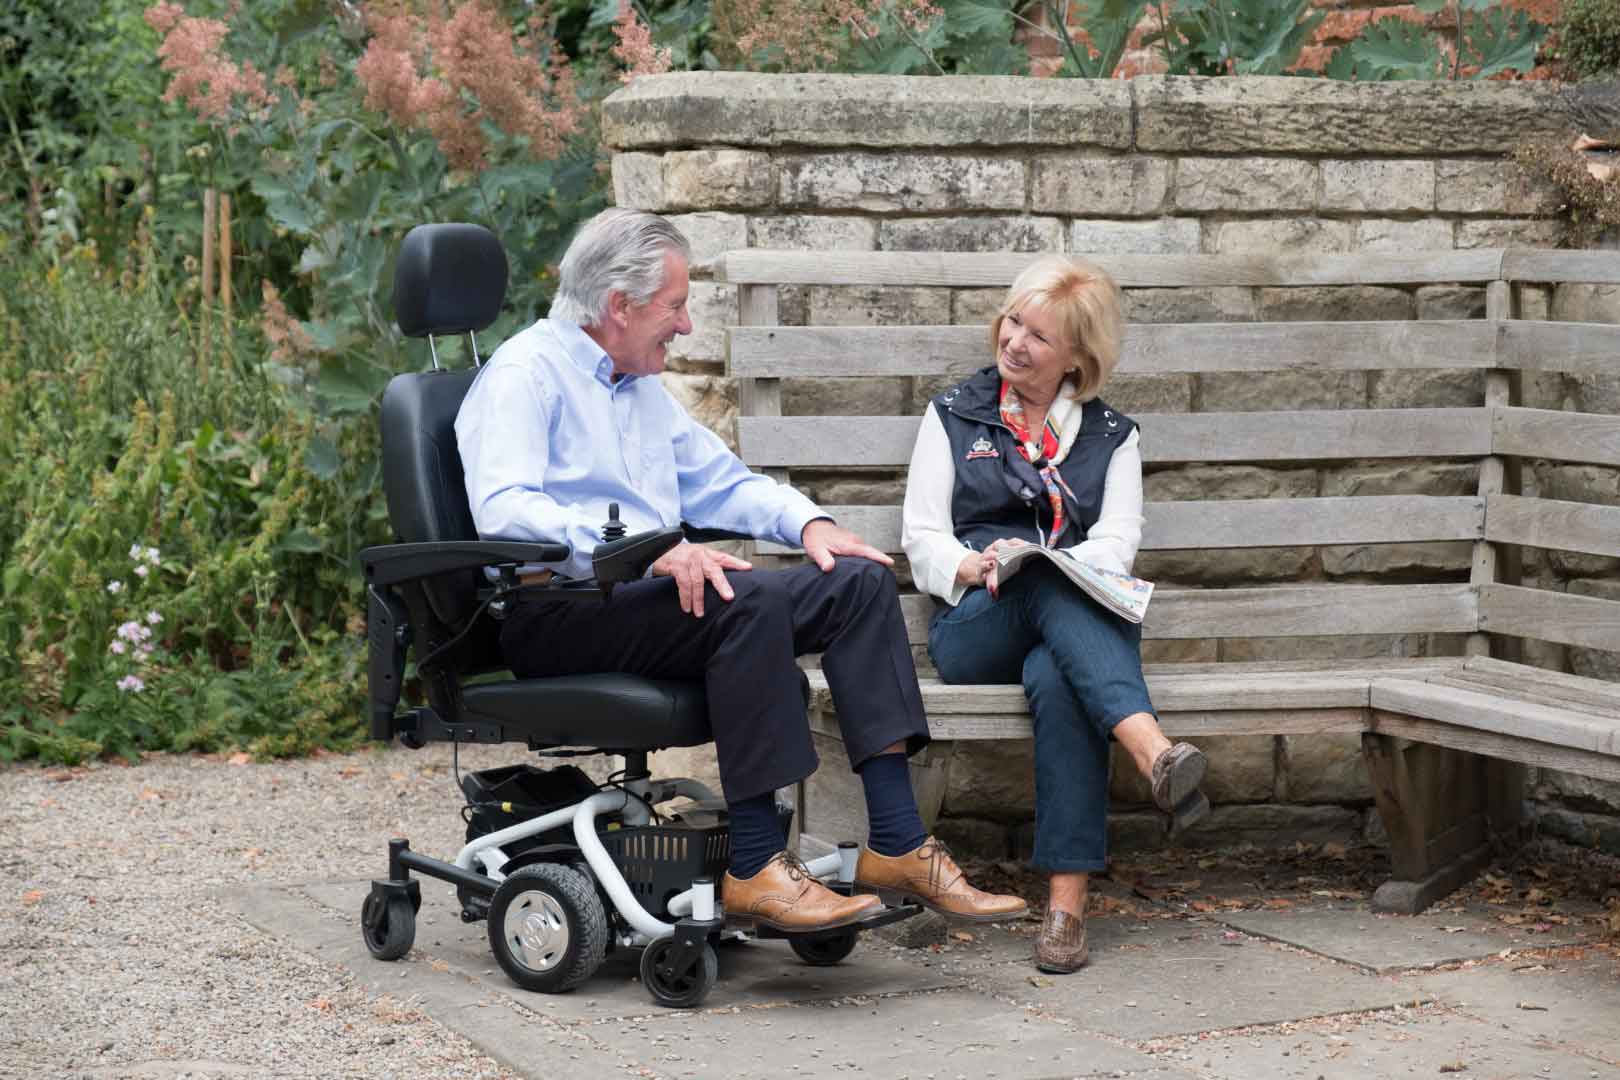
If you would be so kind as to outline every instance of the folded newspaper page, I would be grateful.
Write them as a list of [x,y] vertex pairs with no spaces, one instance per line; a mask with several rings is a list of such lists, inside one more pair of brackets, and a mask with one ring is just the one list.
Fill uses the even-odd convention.
[[998,577],[1003,583],[1029,560],[1037,557],[1047,559],[1080,588],[1105,608],[1134,623],[1142,622],[1154,587],[1151,582],[1076,559],[1064,551],[1030,545],[1003,550],[997,555]]

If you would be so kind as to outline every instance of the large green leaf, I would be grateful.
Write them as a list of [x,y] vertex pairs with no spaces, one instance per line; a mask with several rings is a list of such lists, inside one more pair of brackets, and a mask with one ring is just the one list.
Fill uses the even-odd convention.
[[1487,14],[1472,16],[1465,27],[1466,46],[1464,59],[1480,68],[1476,78],[1485,78],[1504,70],[1531,71],[1534,67],[1537,50],[1547,33],[1547,28],[1532,22],[1524,12],[1498,9]]
[[1369,24],[1360,36],[1349,44],[1350,54],[1358,70],[1365,66],[1378,78],[1409,79],[1431,79],[1437,76],[1444,61],[1444,55],[1425,27],[1398,17],[1387,17]]

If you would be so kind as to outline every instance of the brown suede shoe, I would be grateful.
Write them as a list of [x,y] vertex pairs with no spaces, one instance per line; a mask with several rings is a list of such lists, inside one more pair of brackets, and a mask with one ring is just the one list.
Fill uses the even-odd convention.
[[1027,904],[1018,896],[985,893],[969,884],[944,844],[930,837],[914,851],[897,857],[886,857],[863,847],[856,869],[855,882],[858,890],[874,892],[886,903],[915,902],[946,916],[973,921],[994,921],[1022,917],[1027,913]]
[[1196,747],[1180,741],[1163,752],[1153,762],[1151,773],[1151,790],[1156,805],[1170,816],[1166,831],[1173,835],[1204,819],[1210,812],[1209,800],[1199,789],[1208,767],[1207,756]]
[[761,869],[749,878],[739,879],[727,872],[722,879],[721,900],[729,928],[750,930],[759,924],[790,932],[826,930],[854,923],[879,909],[882,903],[872,896],[845,897],[828,889],[810,875],[803,863],[792,853],[784,851],[776,855]]
[[1048,907],[1034,953],[1034,963],[1040,971],[1058,974],[1072,973],[1087,963],[1089,954],[1086,939],[1085,918]]

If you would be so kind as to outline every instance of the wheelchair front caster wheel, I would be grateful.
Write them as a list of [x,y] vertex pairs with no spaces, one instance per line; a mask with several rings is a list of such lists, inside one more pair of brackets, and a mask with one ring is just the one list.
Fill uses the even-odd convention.
[[504,880],[489,903],[488,932],[494,956],[513,982],[526,990],[556,994],[573,988],[588,979],[603,963],[609,934],[606,912],[592,882],[582,873],[562,865],[542,863],[519,868]]
[[813,936],[796,936],[789,939],[790,947],[805,963],[814,966],[828,966],[837,964],[850,955],[858,942],[858,931],[847,929]]
[[375,958],[386,961],[399,959],[408,953],[414,941],[415,931],[415,909],[409,897],[398,895],[385,897],[374,892],[368,895],[363,905],[361,920],[363,936],[368,949]]
[[717,981],[718,973],[717,955],[712,945],[704,942],[700,951],[689,956],[686,962],[676,966],[676,941],[672,938],[663,938],[647,946],[643,952],[640,963],[641,979],[655,1001],[661,1005],[673,1008],[690,1008],[699,1005],[708,995]]

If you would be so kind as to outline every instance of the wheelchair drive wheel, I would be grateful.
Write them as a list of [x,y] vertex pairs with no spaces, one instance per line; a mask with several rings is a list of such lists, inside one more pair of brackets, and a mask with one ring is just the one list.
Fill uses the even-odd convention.
[[856,946],[859,932],[851,927],[839,930],[811,936],[794,936],[788,939],[791,947],[804,963],[814,966],[828,966],[837,964],[849,956]]
[[641,980],[657,1003],[671,1008],[690,1008],[699,1005],[708,995],[717,981],[718,963],[715,949],[707,942],[681,962],[675,938],[662,938],[647,946],[643,952],[640,963]]
[[489,904],[488,935],[496,960],[516,984],[531,991],[554,993],[569,990],[588,979],[603,962],[609,935],[606,913],[592,881],[576,870],[556,864],[542,863],[519,868],[502,882]]
[[361,919],[363,936],[368,949],[375,958],[386,961],[399,959],[408,953],[414,941],[415,931],[415,908],[408,896],[400,895],[385,897],[373,892],[368,894],[363,906]]

